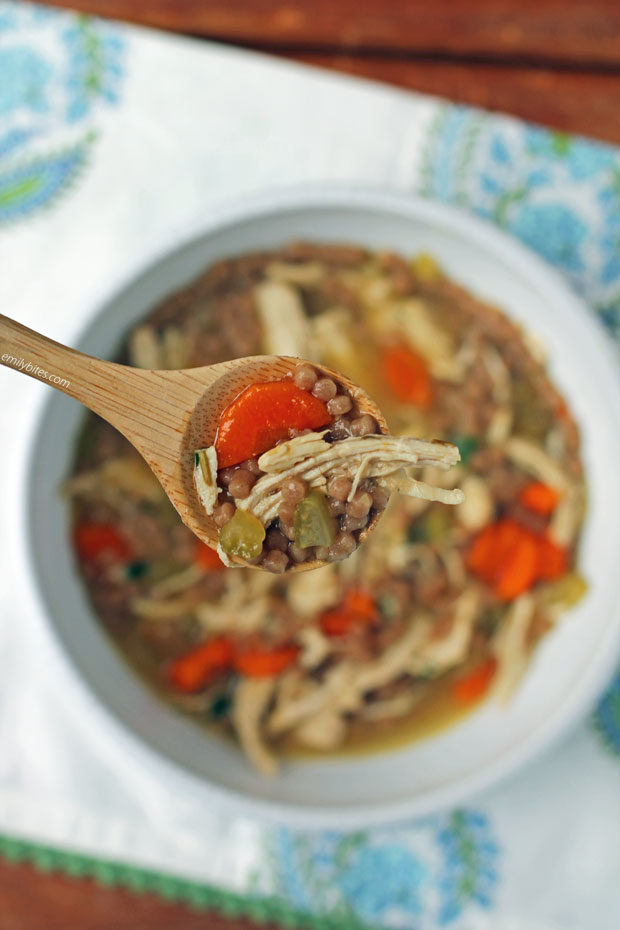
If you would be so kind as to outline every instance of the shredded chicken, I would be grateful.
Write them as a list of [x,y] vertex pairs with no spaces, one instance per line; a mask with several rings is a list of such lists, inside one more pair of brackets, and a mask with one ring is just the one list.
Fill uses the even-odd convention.
[[243,635],[254,632],[259,632],[264,626],[269,614],[268,600],[263,599],[244,605],[242,613],[236,608],[228,607],[217,602],[211,603],[206,601],[196,606],[194,613],[202,627],[210,633],[235,633]]
[[463,502],[459,504],[456,513],[461,524],[469,531],[477,531],[493,520],[494,510],[494,501],[487,482],[476,474],[469,474],[463,480],[462,484]]
[[153,472],[142,458],[136,455],[129,455],[108,460],[95,470],[79,474],[64,485],[64,492],[70,496],[99,497],[105,496],[110,502],[118,502],[119,495],[127,495],[136,499],[157,503],[164,497],[163,489]]
[[514,416],[511,406],[499,406],[494,412],[488,425],[486,433],[486,440],[489,445],[500,445],[504,443],[510,435],[512,429]]
[[281,280],[266,280],[255,286],[254,291],[255,303],[262,326],[264,351],[268,354],[300,357],[304,357],[309,335],[307,318],[297,290]]
[[411,544],[406,541],[399,544],[393,544],[386,553],[386,564],[391,572],[398,573],[415,563],[420,566],[422,574],[430,577],[436,571],[438,557],[437,553],[430,547],[424,544]]
[[[330,444],[323,439],[324,433],[310,433],[285,442],[264,453],[259,459],[258,465],[266,474],[258,480],[247,497],[237,501],[237,506],[250,511],[267,525],[275,518],[281,503],[280,485],[290,476],[299,475],[313,487],[324,488],[328,479],[334,475],[348,474],[354,477],[361,468],[366,476],[382,479],[406,467],[422,467],[430,464],[447,469],[460,460],[458,448],[450,443],[433,442],[412,438],[377,435],[347,438]],[[459,504],[463,500],[461,492],[444,492],[440,489],[429,489],[420,482],[409,483],[402,477],[403,493]]]
[[[352,331],[352,319],[350,310],[344,307],[333,307],[310,320],[310,348],[315,347],[316,357],[338,370],[346,371],[349,376],[359,382],[363,373],[358,363],[359,355],[359,343]],[[304,357],[315,357],[307,355]]]
[[413,658],[428,635],[428,622],[425,617],[419,616],[412,620],[408,630],[393,645],[387,649],[375,660],[357,667],[353,676],[352,684],[354,689],[361,694],[375,689],[387,684],[400,675],[408,671]]
[[459,589],[464,587],[467,578],[464,561],[462,555],[457,549],[450,548],[438,551],[438,556],[444,565],[449,582],[452,588]]
[[492,381],[493,386],[492,391],[494,401],[501,407],[510,404],[512,392],[511,387],[511,377],[508,367],[498,351],[491,346],[487,346],[484,350],[482,356],[483,363]]
[[274,754],[270,751],[261,734],[261,720],[274,693],[275,683],[274,678],[243,678],[236,687],[231,719],[244,752],[259,771],[266,775],[275,775],[278,770],[278,763]]
[[492,692],[494,697],[501,702],[507,702],[522,677],[528,662],[530,651],[527,644],[527,635],[535,610],[535,598],[528,592],[516,599],[511,605],[494,641],[494,653],[499,665],[494,678]]
[[350,272],[348,276],[343,276],[349,285],[355,289],[370,310],[378,304],[383,305],[389,298],[392,292],[392,284],[388,276],[373,269],[368,269],[364,272]]
[[187,337],[180,329],[174,326],[169,326],[164,331],[162,337],[162,355],[163,367],[169,370],[178,370],[186,367],[189,359],[190,351]]
[[302,668],[311,669],[317,666],[330,654],[332,647],[329,641],[317,627],[313,626],[308,626],[302,628],[297,635],[297,641],[301,647],[298,661]]
[[566,491],[560,500],[551,518],[549,529],[549,535],[553,542],[562,547],[569,547],[575,540],[582,520],[585,505],[583,488],[574,485]]
[[193,605],[188,599],[184,592],[182,595],[176,598],[164,600],[154,598],[140,597],[133,598],[130,602],[130,606],[134,615],[150,620],[164,620],[175,619],[187,616],[192,612]]
[[347,726],[342,716],[331,708],[325,708],[312,717],[304,721],[292,732],[297,743],[308,748],[324,751],[333,750],[343,743],[347,732]]
[[461,505],[465,498],[463,490],[457,489],[446,489],[439,487],[433,487],[425,482],[414,479],[402,471],[395,474],[380,478],[379,483],[392,493],[397,493],[430,502],[438,502],[451,505]]
[[568,489],[570,481],[557,463],[541,448],[528,440],[521,437],[513,436],[506,443],[504,447],[507,456],[519,467],[539,480],[562,492]]
[[288,583],[287,600],[293,611],[301,617],[311,617],[336,604],[340,596],[340,586],[336,567],[332,564],[320,568],[312,572],[305,572],[292,576]]
[[219,492],[217,481],[218,462],[216,448],[212,446],[195,452],[195,458],[194,479],[197,492],[206,513],[211,516],[216,505]]
[[238,572],[226,572],[225,577],[226,588],[217,601],[204,600],[194,607],[194,615],[204,629],[211,633],[226,633],[241,635],[257,632],[265,628],[272,616],[271,605],[269,595],[272,582],[270,576],[265,573],[253,572],[250,577],[244,577]]
[[420,353],[425,358],[434,377],[443,380],[459,383],[463,380],[465,373],[464,369],[455,353],[453,341],[449,333],[435,322],[427,305],[423,300],[416,298],[407,298],[398,301],[382,302],[371,311],[374,325],[379,331],[392,333],[399,332],[416,352]]
[[160,598],[165,598],[169,596],[183,592],[197,584],[204,577],[204,573],[200,567],[192,564],[178,572],[167,577],[158,582],[154,583],[151,588],[151,594],[155,599]]
[[365,704],[361,710],[359,715],[361,719],[371,722],[388,721],[406,716],[423,696],[423,689],[411,685],[407,691],[390,698],[375,701]]
[[142,325],[133,330],[129,344],[129,355],[131,363],[134,367],[150,370],[156,370],[164,367],[163,352],[155,330],[147,325]]
[[480,596],[477,588],[469,587],[456,599],[452,626],[448,635],[437,639],[431,638],[416,652],[408,666],[408,671],[414,675],[427,673],[430,668],[435,675],[460,664],[466,657],[469,651],[474,624],[477,616],[480,602]]
[[351,688],[354,672],[350,664],[344,661],[328,670],[322,682],[313,682],[306,679],[299,681],[299,691],[297,695],[291,694],[291,681],[296,682],[289,675],[287,684],[287,676],[283,676],[283,687],[276,697],[276,704],[266,723],[268,732],[274,736],[283,733],[327,708],[340,711],[356,709],[359,704],[359,697]]

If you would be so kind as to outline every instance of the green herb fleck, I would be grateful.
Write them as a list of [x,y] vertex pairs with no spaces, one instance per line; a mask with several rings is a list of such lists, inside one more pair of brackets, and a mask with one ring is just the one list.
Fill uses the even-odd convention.
[[232,705],[232,695],[228,692],[219,692],[214,698],[210,705],[208,713],[211,718],[218,720],[227,716],[231,709]]
[[461,455],[461,461],[464,465],[468,460],[479,448],[480,446],[479,440],[475,436],[466,434],[459,434],[458,433],[450,435],[450,441],[458,447]]
[[129,563],[126,567],[126,573],[128,580],[137,580],[142,578],[147,574],[149,567],[147,563],[142,561],[136,561]]

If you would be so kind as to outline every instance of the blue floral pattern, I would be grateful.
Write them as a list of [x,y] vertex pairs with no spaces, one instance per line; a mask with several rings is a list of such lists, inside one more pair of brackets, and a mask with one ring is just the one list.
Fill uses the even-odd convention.
[[90,114],[99,98],[109,104],[118,104],[120,84],[123,73],[123,42],[118,35],[101,33],[99,25],[84,17],[80,17],[63,32],[62,38],[67,54],[68,66],[66,78],[67,102],[66,118],[69,122],[76,123]]
[[0,85],[0,117],[5,117],[14,112],[22,110],[38,113],[45,113],[49,107],[47,96],[48,82],[54,70],[42,57],[26,46],[17,46],[0,49],[0,71],[2,78]]
[[447,822],[438,833],[438,840],[444,852],[444,866],[439,883],[441,898],[439,921],[441,925],[449,924],[460,915],[468,904],[474,903],[483,908],[488,908],[492,905],[494,887],[498,878],[497,868],[498,846],[492,838],[488,817],[481,812],[469,810],[456,810],[447,818]]
[[387,830],[341,834],[330,832],[308,833],[279,830],[270,837],[268,855],[276,884],[275,890],[300,909],[314,915],[328,913],[369,925],[389,928],[412,927],[421,928],[448,927],[464,915],[492,906],[498,877],[499,848],[488,817],[479,811],[457,810],[446,816],[419,821]]
[[615,755],[620,756],[620,672],[618,672],[607,691],[599,703],[593,718],[594,727],[601,737],[605,745]]
[[620,329],[620,153],[611,146],[520,123],[516,120],[483,113],[474,109],[447,105],[440,109],[427,143],[421,180],[421,192],[438,199],[462,205],[508,229],[566,275],[572,283],[595,307],[606,326],[616,335]]
[[[0,2],[0,224],[18,220],[55,201],[59,195],[69,189],[86,163],[91,145],[95,138],[101,109],[118,103],[124,70],[125,41],[114,28],[89,17],[66,14],[24,3]],[[57,152],[59,132],[64,140],[63,152]],[[50,150],[48,141],[52,136],[54,148]]]
[[90,140],[87,138],[71,148],[56,154],[51,154],[39,160],[20,162],[12,169],[0,173],[0,214],[5,222],[22,217],[26,208],[30,212],[40,207],[51,205],[59,194],[75,181],[88,158]]

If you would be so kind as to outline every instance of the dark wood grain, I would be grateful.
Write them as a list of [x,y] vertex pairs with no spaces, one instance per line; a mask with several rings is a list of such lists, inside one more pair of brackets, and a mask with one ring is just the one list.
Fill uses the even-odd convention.
[[498,58],[515,57],[545,61],[586,62],[605,63],[615,68],[620,64],[620,3],[616,0],[449,0],[303,0],[56,0],[58,6],[77,7],[103,15],[199,35],[269,46],[337,47],[359,50],[401,50]]
[[389,83],[412,90],[442,96],[452,100],[509,113],[527,120],[542,123],[563,131],[586,134],[620,144],[620,75],[526,67],[509,67],[501,65],[426,60],[420,61],[310,52],[301,52],[293,56],[299,61]]
[[[72,879],[53,873],[43,874],[24,864],[10,865],[0,862],[0,930],[119,930],[257,930],[257,925],[243,918],[228,919],[216,913],[193,910],[181,904],[168,903],[150,894],[136,894],[117,888],[103,888],[90,879]],[[260,924],[261,930],[282,930],[270,924]]]

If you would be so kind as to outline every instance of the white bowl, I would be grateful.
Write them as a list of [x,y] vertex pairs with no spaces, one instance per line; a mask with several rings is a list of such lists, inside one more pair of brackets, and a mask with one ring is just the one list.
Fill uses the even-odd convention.
[[540,337],[549,348],[551,374],[567,398],[581,428],[590,499],[581,549],[581,565],[589,583],[589,594],[542,643],[513,702],[507,707],[486,706],[450,730],[396,751],[363,758],[290,763],[275,781],[255,774],[235,747],[221,742],[171,710],[140,682],[108,640],[88,603],[75,570],[68,537],[66,506],[57,490],[67,475],[74,437],[84,410],[61,394],[49,394],[32,434],[40,454],[33,455],[24,485],[30,585],[39,587],[38,609],[64,659],[64,685],[90,725],[98,727],[103,747],[108,739],[126,747],[156,778],[161,777],[195,804],[229,803],[237,810],[294,824],[342,829],[421,814],[459,801],[524,764],[586,714],[610,675],[620,648],[620,519],[620,483],[616,477],[620,455],[620,388],[616,362],[601,330],[580,300],[534,255],[495,228],[445,206],[415,198],[354,190],[319,188],[272,193],[211,216],[198,237],[153,264],[104,308],[94,307],[92,323],[74,341],[84,351],[106,358],[115,352],[123,334],[159,300],[195,277],[208,263],[227,255],[273,246],[295,238],[348,241],[410,254],[422,249],[435,255],[449,275],[481,297],[495,302]]

